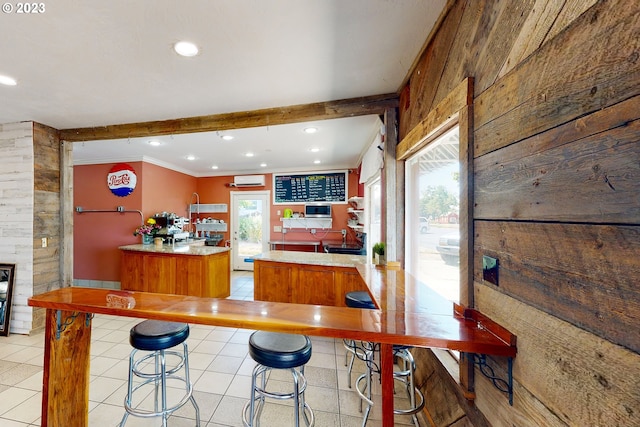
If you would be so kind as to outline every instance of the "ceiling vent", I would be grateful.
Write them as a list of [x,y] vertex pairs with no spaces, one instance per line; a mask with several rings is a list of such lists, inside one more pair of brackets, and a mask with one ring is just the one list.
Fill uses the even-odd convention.
[[229,185],[235,187],[254,187],[265,186],[265,175],[246,175],[244,176],[234,176],[234,182]]

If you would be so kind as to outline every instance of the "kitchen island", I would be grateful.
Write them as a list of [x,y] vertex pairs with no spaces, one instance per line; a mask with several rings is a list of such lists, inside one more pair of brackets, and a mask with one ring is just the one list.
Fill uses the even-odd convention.
[[254,300],[262,301],[322,305],[345,307],[345,294],[352,291],[366,290],[367,287],[355,266],[366,264],[367,256],[357,255],[318,253],[289,251],[268,251],[254,257]]
[[136,244],[119,247],[121,251],[121,289],[133,291],[151,292],[213,298],[227,298],[230,294],[230,247],[204,246],[200,244],[165,244],[160,247],[153,245]]

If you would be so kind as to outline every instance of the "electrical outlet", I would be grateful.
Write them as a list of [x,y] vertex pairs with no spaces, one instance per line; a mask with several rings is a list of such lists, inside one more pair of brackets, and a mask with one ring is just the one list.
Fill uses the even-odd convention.
[[276,225],[273,227],[273,231],[277,233],[282,232],[282,226]]
[[498,259],[484,255],[483,258],[483,280],[498,286],[498,270],[499,266]]
[[48,245],[48,238],[44,237],[41,240],[41,244],[42,248],[46,248]]
[[311,234],[315,235],[317,231],[315,230],[317,229],[311,229]]

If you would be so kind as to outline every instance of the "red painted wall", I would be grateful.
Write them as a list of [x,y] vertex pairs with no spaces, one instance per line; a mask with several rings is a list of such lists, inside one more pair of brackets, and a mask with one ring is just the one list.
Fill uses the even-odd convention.
[[[129,163],[136,172],[138,179],[137,188],[127,197],[114,196],[106,185],[107,175],[113,164],[74,166],[74,206],[81,206],[86,210],[115,210],[117,206],[124,206],[126,210],[141,210],[145,220],[156,213],[173,212],[180,216],[188,216],[187,206],[191,203],[196,203],[194,192],[198,192],[200,204],[225,203],[229,206],[229,213],[200,214],[200,218],[211,217],[230,223],[230,191],[255,191],[257,188],[234,188],[227,185],[234,180],[232,176],[196,178],[148,163],[134,162]],[[140,243],[140,237],[133,236],[134,231],[141,221],[140,213],[128,212],[87,213],[74,213],[74,279],[120,281],[120,252],[117,248],[123,245]],[[347,240],[351,243],[355,242],[355,233],[346,225],[349,217],[347,204],[333,205],[333,233],[319,230],[315,236],[307,230],[290,230],[286,236],[287,240],[316,240],[342,242],[341,229],[348,229]],[[270,203],[271,227],[270,240],[282,240],[282,234],[273,231],[274,226],[282,226],[281,218],[285,208],[291,208],[295,211],[302,211],[303,205],[275,205]],[[348,196],[362,195],[362,188],[358,184],[358,174],[354,172],[348,175]],[[265,174],[265,186],[258,190],[270,190],[272,199],[272,174]],[[230,240],[230,232],[224,234],[224,240]],[[190,217],[195,222],[197,214]]]
[[[104,210],[115,211],[118,206],[123,206],[126,211],[142,211],[144,220],[157,212],[168,211],[184,216],[189,199],[196,187],[196,178],[151,164],[140,162],[129,163],[137,174],[137,186],[131,194],[125,197],[118,197],[111,192],[107,185],[107,175],[114,164],[74,166],[74,206],[80,206],[85,210]],[[142,218],[138,212],[114,212],[96,213],[88,212],[80,213],[74,212],[74,279],[113,281],[120,281],[120,255],[119,246],[140,243],[141,238],[133,235],[134,230],[141,224]]]

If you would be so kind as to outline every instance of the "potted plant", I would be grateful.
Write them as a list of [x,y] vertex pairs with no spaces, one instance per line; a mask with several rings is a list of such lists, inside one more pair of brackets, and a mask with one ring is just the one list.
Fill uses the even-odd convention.
[[161,228],[156,222],[153,218],[149,218],[146,223],[137,228],[136,229],[133,234],[134,236],[138,236],[138,235],[142,236],[142,240],[143,244],[149,244],[153,243],[153,239],[155,235]]
[[385,243],[383,242],[379,242],[374,244],[372,248],[373,256],[373,263],[376,265],[383,265],[384,263],[385,247]]

